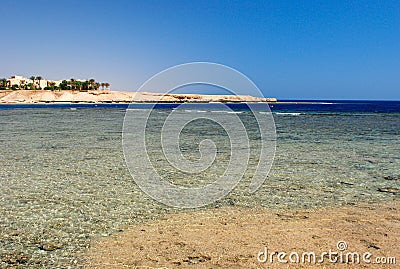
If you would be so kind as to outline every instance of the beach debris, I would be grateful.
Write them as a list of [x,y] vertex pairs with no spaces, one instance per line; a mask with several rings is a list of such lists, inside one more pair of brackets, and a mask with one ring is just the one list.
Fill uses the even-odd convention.
[[381,192],[385,192],[394,194],[398,194],[400,193],[400,189],[395,188],[391,188],[389,187],[387,188],[378,188],[378,191]]

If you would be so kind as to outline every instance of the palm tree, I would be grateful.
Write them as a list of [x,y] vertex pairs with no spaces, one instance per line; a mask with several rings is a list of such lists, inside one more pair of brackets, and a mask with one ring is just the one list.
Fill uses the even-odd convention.
[[110,85],[107,81],[105,84],[106,88],[106,90],[109,90],[109,87]]
[[40,82],[43,78],[41,76],[37,76],[36,78],[39,82],[39,89],[42,89],[40,85]]
[[103,83],[101,83],[102,90],[104,90],[105,85],[104,81]]
[[62,90],[68,90],[69,88],[68,84],[69,86],[69,83],[65,80],[64,80],[60,83],[59,88]]
[[74,83],[80,92],[81,90],[82,92],[82,82],[80,81],[75,81],[75,83]]
[[100,83],[96,82],[95,85],[95,89],[98,90],[99,90],[100,86]]
[[75,80],[74,78],[71,78],[69,82],[68,81],[69,86],[70,84],[71,90],[75,90],[75,82],[74,84]]
[[3,78],[0,80],[0,88],[2,89],[6,89],[7,87],[7,79]]
[[36,89],[35,82],[36,77],[35,76],[31,76],[30,79],[30,81],[31,79],[34,87],[34,89]]
[[89,88],[92,89],[95,87],[95,79],[90,79],[89,82]]
[[81,88],[83,91],[88,91],[90,87],[90,82],[86,80],[87,81],[85,81],[80,85],[82,85]]

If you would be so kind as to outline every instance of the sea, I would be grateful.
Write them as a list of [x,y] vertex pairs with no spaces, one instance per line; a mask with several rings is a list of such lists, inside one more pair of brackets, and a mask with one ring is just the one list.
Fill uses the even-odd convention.
[[[144,175],[133,169],[129,169],[124,157],[123,133],[125,116],[128,109],[131,116],[140,115],[147,110],[152,109],[146,128],[147,153],[153,169],[171,183],[188,187],[203,186],[212,182],[223,174],[231,156],[229,135],[217,122],[207,120],[207,114],[216,113],[215,104],[197,104],[187,105],[179,113],[200,116],[183,127],[179,136],[180,154],[194,163],[202,158],[199,144],[206,139],[212,140],[216,148],[214,162],[206,170],[196,173],[181,170],[171,165],[160,142],[163,138],[163,124],[171,113],[179,109],[180,104],[115,104],[0,104],[0,139],[1,143],[0,166],[0,240],[1,269],[16,265],[20,268],[66,267],[77,268],[81,266],[85,252],[93,239],[112,235],[131,225],[160,218],[166,214],[190,210],[204,210],[226,206],[259,207],[282,210],[331,206],[349,206],[365,203],[377,203],[399,199],[400,179],[400,101],[289,100],[280,100],[281,103],[254,104],[255,110],[251,112],[247,104],[237,103],[227,105],[241,121],[247,132],[251,152],[243,178],[230,193],[218,200],[201,208],[189,209],[172,208],[152,198],[142,191],[134,179]],[[259,131],[253,113],[271,113],[276,133],[274,160],[267,177],[257,192],[249,193],[248,187],[259,160]]]

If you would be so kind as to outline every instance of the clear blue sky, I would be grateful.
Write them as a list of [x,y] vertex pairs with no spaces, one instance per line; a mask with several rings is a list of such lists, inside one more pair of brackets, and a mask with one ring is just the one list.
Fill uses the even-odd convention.
[[2,31],[0,46],[1,51],[0,78],[18,74],[26,76],[39,75],[49,79],[76,78],[93,78],[111,83],[111,88],[115,90],[134,91],[151,76],[164,69],[182,63],[196,61],[209,61],[228,65],[242,72],[255,82],[265,95],[286,99],[379,99],[400,100],[400,1],[249,1],[117,1],[71,1],[57,0],[49,1],[37,0],[33,1],[3,0],[0,4],[0,23]]

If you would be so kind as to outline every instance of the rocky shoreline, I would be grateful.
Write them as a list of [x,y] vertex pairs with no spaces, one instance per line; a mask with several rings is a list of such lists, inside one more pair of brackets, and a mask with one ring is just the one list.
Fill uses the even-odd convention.
[[60,90],[54,91],[46,90],[4,90],[0,92],[0,104],[21,104],[44,103],[120,103],[141,102],[145,103],[160,102],[171,103],[194,102],[198,103],[219,102],[227,103],[244,102],[276,102],[277,98],[261,98],[250,96],[218,95],[181,94],[163,94],[143,92],[124,92],[104,90],[77,91],[67,90],[62,91]]

